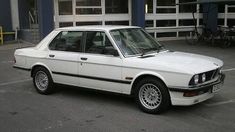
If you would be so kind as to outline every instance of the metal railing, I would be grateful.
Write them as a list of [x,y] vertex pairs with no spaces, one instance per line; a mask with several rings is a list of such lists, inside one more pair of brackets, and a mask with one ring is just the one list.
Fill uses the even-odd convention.
[[3,29],[1,25],[0,28],[0,44],[3,44],[4,40],[4,35],[14,35],[16,41],[18,38],[18,32],[17,34],[18,29],[17,29],[13,32],[3,32]]

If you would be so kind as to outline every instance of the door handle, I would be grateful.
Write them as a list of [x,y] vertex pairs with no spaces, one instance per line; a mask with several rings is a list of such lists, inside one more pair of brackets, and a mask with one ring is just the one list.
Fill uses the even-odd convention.
[[52,58],[56,56],[51,54],[48,56]]
[[88,59],[88,58],[81,57],[81,60],[85,60],[84,61]]

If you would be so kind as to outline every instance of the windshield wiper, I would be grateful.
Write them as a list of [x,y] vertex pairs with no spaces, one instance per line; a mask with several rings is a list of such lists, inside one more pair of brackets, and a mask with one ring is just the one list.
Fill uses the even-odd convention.
[[147,53],[151,51],[157,51],[158,54],[160,51],[161,50],[165,47],[162,45],[160,45],[156,48],[157,47],[144,49],[143,48],[141,56],[143,56]]

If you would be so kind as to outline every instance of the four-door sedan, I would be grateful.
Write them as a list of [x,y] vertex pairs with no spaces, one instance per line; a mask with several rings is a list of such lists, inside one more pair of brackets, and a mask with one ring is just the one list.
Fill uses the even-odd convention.
[[215,58],[199,55],[174,51],[170,51],[166,49],[147,33],[142,29],[138,27],[128,26],[83,26],[79,27],[71,27],[55,29],[35,47],[19,49],[15,50],[15,63],[14,67],[17,68],[30,71],[36,90],[42,94],[50,94],[55,88],[55,84],[63,84],[120,93],[134,96],[141,110],[148,113],[159,113],[164,111],[171,105],[192,105],[206,100],[212,97],[220,88],[225,76],[220,72],[224,62]]

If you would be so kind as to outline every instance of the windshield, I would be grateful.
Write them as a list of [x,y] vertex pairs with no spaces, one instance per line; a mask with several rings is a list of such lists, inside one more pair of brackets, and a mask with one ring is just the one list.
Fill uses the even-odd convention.
[[130,56],[142,55],[142,56],[148,53],[157,52],[163,47],[148,34],[140,28],[129,28],[127,29],[123,29],[113,30],[110,32],[117,45],[120,49],[122,53],[123,53],[125,57]]

